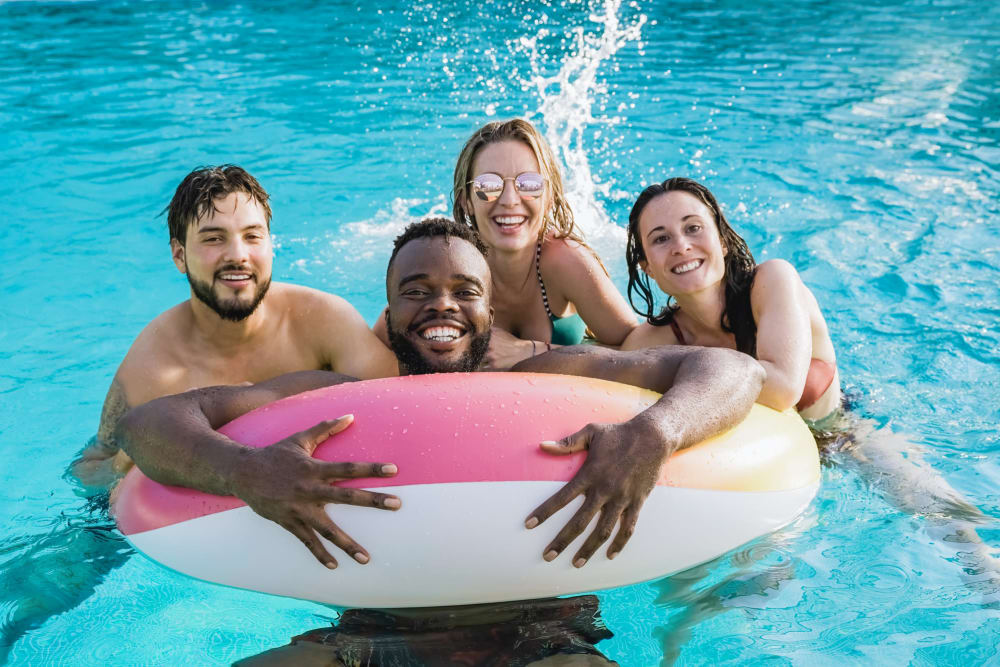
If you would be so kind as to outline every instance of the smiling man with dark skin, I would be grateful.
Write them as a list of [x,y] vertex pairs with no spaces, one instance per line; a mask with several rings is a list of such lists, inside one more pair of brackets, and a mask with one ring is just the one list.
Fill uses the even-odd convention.
[[[545,560],[553,560],[600,514],[595,528],[572,558],[580,568],[620,526],[606,553],[613,558],[630,538],[642,505],[655,484],[661,466],[671,454],[735,425],[746,415],[759,392],[764,372],[751,357],[726,349],[668,347],[626,353],[593,346],[575,346],[544,353],[519,363],[513,371],[560,373],[618,381],[664,393],[659,402],[622,424],[590,424],[559,442],[541,443],[542,448],[553,455],[589,450],[583,465],[571,481],[531,513],[524,523],[530,530],[580,495],[586,501],[542,553]],[[278,523],[297,536],[322,564],[337,567],[326,543],[331,543],[362,564],[369,562],[370,554],[333,523],[325,505],[339,503],[393,510],[402,505],[396,496],[333,485],[338,479],[394,476],[397,468],[390,463],[318,461],[310,456],[319,442],[351,425],[352,415],[319,424],[268,447],[251,449],[213,430],[256,407],[302,391],[355,380],[333,372],[312,371],[285,375],[253,386],[212,387],[158,399],[132,410],[120,423],[115,438],[148,476],[165,484],[182,485],[217,494],[238,496],[259,514]],[[468,227],[440,217],[409,226],[396,241],[387,273],[388,318],[391,342],[402,374],[466,371],[478,368],[488,346],[492,319],[489,270],[483,244]]]

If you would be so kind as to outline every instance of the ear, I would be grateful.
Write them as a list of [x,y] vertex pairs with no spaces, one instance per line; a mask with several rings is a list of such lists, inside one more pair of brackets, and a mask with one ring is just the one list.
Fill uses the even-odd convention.
[[724,258],[728,256],[728,247],[727,245],[724,241],[722,244],[722,253]]
[[638,264],[639,268],[648,276],[651,276],[650,272],[648,268],[648,261],[644,259],[639,261]]
[[172,258],[178,270],[183,274],[187,274],[185,250],[183,245],[175,238],[170,240]]
[[494,316],[495,312],[493,307],[491,306],[489,310],[490,316],[490,325],[491,329],[494,323]]

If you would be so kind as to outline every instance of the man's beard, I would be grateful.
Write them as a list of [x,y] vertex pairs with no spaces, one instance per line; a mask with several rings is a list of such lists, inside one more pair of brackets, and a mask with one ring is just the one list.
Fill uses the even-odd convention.
[[[188,271],[187,277],[193,293],[196,297],[224,320],[235,322],[243,321],[255,311],[268,291],[271,281],[269,276],[263,283],[257,284],[254,296],[249,302],[234,298],[227,300],[221,300],[213,290],[212,284],[195,279]],[[231,266],[223,271],[234,270]]]
[[471,334],[471,341],[467,350],[460,358],[453,362],[442,362],[437,365],[432,365],[418,350],[405,334],[394,331],[387,312],[386,321],[390,345],[397,358],[402,372],[413,375],[436,373],[461,372],[472,372],[478,369],[488,351],[491,333],[491,329],[487,328],[484,332],[477,334]]

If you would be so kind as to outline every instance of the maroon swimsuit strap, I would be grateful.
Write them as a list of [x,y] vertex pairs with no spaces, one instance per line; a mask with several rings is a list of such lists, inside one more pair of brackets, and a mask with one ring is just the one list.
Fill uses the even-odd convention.
[[676,320],[672,318],[669,323],[672,330],[677,340],[677,344],[681,345],[685,345],[687,344],[681,330],[676,322]]

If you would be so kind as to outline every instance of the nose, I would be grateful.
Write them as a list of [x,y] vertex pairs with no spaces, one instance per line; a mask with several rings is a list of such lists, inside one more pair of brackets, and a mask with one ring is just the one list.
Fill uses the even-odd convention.
[[432,298],[427,301],[426,308],[436,313],[447,312],[457,312],[459,308],[456,300],[450,290],[442,290],[435,293]]
[[671,240],[671,244],[670,251],[672,255],[684,255],[691,247],[689,240],[683,234],[679,234],[675,238]]
[[520,195],[515,186],[513,178],[504,179],[504,187],[498,200],[501,205],[510,206],[517,206],[520,202]]
[[224,249],[223,260],[228,263],[241,264],[246,264],[249,260],[249,244],[238,235],[230,238]]

